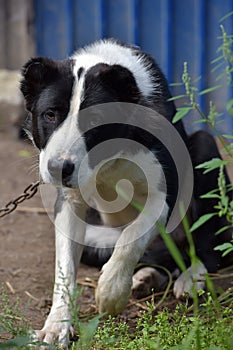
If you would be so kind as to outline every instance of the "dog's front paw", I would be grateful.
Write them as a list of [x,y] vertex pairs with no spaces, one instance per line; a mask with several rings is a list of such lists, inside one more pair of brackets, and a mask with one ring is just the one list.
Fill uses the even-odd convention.
[[191,298],[193,295],[193,289],[198,290],[204,289],[205,285],[205,275],[207,272],[207,270],[203,264],[203,263],[199,262],[191,266],[178,277],[174,284],[173,291],[176,298],[179,298],[185,295],[187,293]]
[[[69,335],[73,333],[73,329],[69,320],[68,316],[64,312],[60,312],[58,308],[57,313],[50,313],[44,325],[44,327],[40,330],[35,330],[32,335],[33,341],[37,341],[42,342],[49,344],[58,344],[61,348],[66,349],[68,348],[69,340]],[[40,347],[40,350],[44,349],[48,349],[47,345]]]
[[112,315],[117,315],[123,311],[128,301],[129,296],[131,291],[132,279],[132,274],[131,274],[120,268],[116,268],[116,266],[111,265],[107,263],[103,267],[101,276],[100,276],[97,287],[95,296],[98,309],[100,313],[105,312]]

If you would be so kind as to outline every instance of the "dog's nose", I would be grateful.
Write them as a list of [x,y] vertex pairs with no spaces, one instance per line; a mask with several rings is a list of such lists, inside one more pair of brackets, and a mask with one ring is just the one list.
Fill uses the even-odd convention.
[[65,183],[72,174],[75,168],[75,167],[74,163],[70,160],[68,159],[64,160],[50,159],[48,162],[48,170],[52,177],[57,178],[61,177],[60,180],[62,179],[62,182]]
[[73,162],[72,161],[68,159],[63,162],[62,171],[62,179],[64,180],[68,178],[68,177],[72,175],[73,172],[75,167]]

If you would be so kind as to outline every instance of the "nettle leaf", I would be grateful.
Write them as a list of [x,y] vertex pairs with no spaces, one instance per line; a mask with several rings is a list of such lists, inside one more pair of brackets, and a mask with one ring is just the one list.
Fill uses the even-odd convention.
[[164,241],[164,242],[172,256],[175,261],[182,272],[186,271],[186,267],[182,256],[176,244],[171,236],[167,233],[165,228],[162,225],[158,224],[159,231]]
[[177,100],[181,98],[185,98],[188,97],[184,94],[180,95],[178,95],[170,98],[166,101],[173,101]]
[[227,160],[223,160],[219,158],[213,158],[211,160],[198,165],[198,166],[194,167],[197,169],[207,169],[204,171],[204,175],[205,174],[224,165],[224,166],[228,164],[228,162]]
[[214,91],[222,87],[222,85],[217,85],[210,88],[206,88],[208,89],[202,90],[199,94],[199,95],[203,95]]
[[223,134],[223,137],[227,139],[233,139],[233,135]]
[[204,119],[200,119],[193,122],[193,124],[195,124],[206,123],[207,121],[207,117],[206,119],[202,118]]
[[220,74],[215,78],[216,81],[220,81],[222,78],[226,76],[226,72],[224,72]]
[[6,350],[12,349],[17,347],[18,348],[20,347],[21,349],[21,346],[31,345],[34,343],[31,343],[30,338],[25,336],[18,336],[13,339],[8,340],[7,342],[3,343],[0,344],[0,349],[8,349]]
[[229,201],[229,197],[225,196],[224,198],[222,195],[221,201],[222,205],[226,207],[228,207]]
[[181,119],[186,115],[190,112],[189,111],[193,110],[193,108],[191,107],[180,107],[182,108],[177,108],[177,111],[172,121],[174,123],[178,122]]
[[222,257],[224,257],[233,251],[233,246],[227,249],[223,252]]
[[103,314],[97,316],[92,319],[87,323],[80,322],[79,327],[80,334],[79,337],[78,345],[79,345],[81,349],[90,349],[90,346],[93,341],[94,335],[97,329],[99,322],[100,318],[103,317]]
[[218,246],[214,248],[214,250],[219,251],[223,251],[232,247],[232,244],[228,242],[224,243],[223,244]]
[[222,17],[219,21],[220,22],[224,21],[225,20],[229,17],[233,15],[233,11],[232,11],[228,13]]
[[232,117],[233,115],[233,99],[231,99],[227,102],[226,107],[227,111]]
[[190,231],[191,232],[192,232],[201,226],[205,223],[212,218],[212,217],[217,215],[217,213],[208,213],[210,214],[205,214],[202,216],[191,226]]
[[193,83],[195,83],[199,82],[202,78],[201,74],[200,76],[199,76],[193,80]]
[[226,242],[222,244],[217,246],[217,247],[214,248],[214,250],[219,251],[224,251],[229,249],[233,249],[233,244],[229,242]]
[[215,198],[220,199],[220,195],[219,195],[215,193],[207,193],[205,194],[200,196],[200,198],[205,199],[210,199]]
[[182,83],[171,83],[168,85],[173,86],[182,86],[184,84]]
[[223,227],[216,232],[215,235],[221,234],[223,232],[229,229],[230,227],[231,226],[226,226],[224,227]]
[[212,64],[216,63],[224,58],[224,56],[222,55],[220,56],[219,56],[211,61],[211,65]]
[[[213,73],[223,66],[225,62],[224,61],[220,63],[215,66],[211,71]],[[222,57],[219,58],[222,59]]]

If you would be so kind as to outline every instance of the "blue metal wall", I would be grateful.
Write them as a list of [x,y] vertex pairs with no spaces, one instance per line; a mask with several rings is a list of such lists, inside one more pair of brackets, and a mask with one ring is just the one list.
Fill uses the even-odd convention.
[[[77,48],[100,38],[114,37],[128,43],[135,43],[155,58],[165,73],[170,83],[180,81],[183,69],[183,62],[188,60],[189,71],[193,78],[202,77],[198,83],[198,88],[203,89],[216,84],[215,80],[217,73],[211,73],[213,66],[210,62],[217,57],[216,51],[221,42],[217,37],[221,34],[219,26],[219,19],[233,10],[233,0],[35,0],[37,54],[62,59],[68,56]],[[219,110],[224,110],[226,101],[232,96],[232,88],[223,88],[199,99],[200,106],[208,111],[208,102],[209,98],[213,99]],[[225,115],[225,121],[220,126],[221,131],[229,133],[232,128],[232,117]],[[228,33],[233,34],[233,15],[223,22]],[[185,121],[190,131],[201,126],[190,126],[195,116],[191,116]],[[175,94],[179,93],[178,88],[172,88]]]

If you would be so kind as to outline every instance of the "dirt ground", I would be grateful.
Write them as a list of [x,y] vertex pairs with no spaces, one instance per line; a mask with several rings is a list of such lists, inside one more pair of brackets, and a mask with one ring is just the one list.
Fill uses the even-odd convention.
[[[31,208],[43,208],[40,193],[37,193],[33,198],[25,202],[20,205],[20,211],[16,211],[0,220],[0,283],[5,285],[11,299],[15,300],[16,297],[20,297],[22,306],[28,303],[26,310],[24,312],[29,323],[33,328],[38,329],[42,327],[46,314],[48,313],[51,302],[54,274],[54,230],[52,222],[46,214],[41,214],[36,210],[31,212]],[[38,176],[36,170],[31,167],[37,164],[37,154],[35,149],[26,141],[18,141],[13,132],[0,132],[0,164],[1,168],[0,189],[0,207],[13,198],[22,193],[25,187],[32,182],[38,180]],[[81,264],[78,275],[78,279],[81,283],[83,288],[82,299],[82,307],[83,313],[88,312],[88,313],[95,312],[94,290],[93,286],[96,283],[99,271]],[[136,304],[136,301],[130,300],[131,305],[120,317],[121,320],[133,320],[143,308],[143,304]],[[170,306],[178,303],[171,295],[167,302]]]

